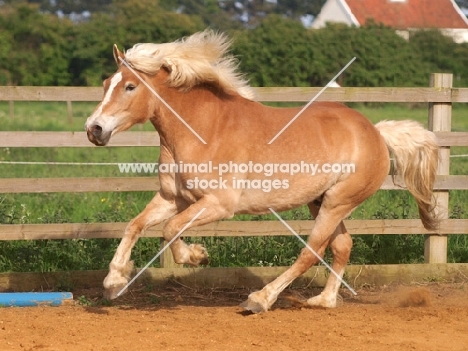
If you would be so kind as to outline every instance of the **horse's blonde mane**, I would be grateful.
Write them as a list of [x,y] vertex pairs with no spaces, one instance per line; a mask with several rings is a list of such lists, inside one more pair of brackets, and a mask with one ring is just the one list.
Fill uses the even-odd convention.
[[236,59],[227,53],[231,43],[226,36],[209,30],[193,34],[186,38],[174,42],[161,44],[145,43],[137,44],[125,53],[125,59],[130,66],[147,74],[154,74],[162,67],[166,67],[170,72],[168,85],[184,89],[189,89],[199,84],[206,83],[216,84],[226,92],[236,92],[251,101],[254,97],[254,93],[242,75],[236,71],[238,65]]

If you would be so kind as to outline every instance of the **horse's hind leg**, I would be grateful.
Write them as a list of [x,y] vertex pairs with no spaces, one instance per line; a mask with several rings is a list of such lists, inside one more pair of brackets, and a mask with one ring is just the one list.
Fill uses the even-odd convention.
[[[272,306],[281,292],[298,277],[307,271],[312,265],[316,264],[319,260],[314,253],[307,248],[304,248],[295,263],[285,272],[272,282],[267,285],[260,291],[255,292],[249,295],[248,300],[241,305],[243,307],[255,313],[266,311]],[[335,240],[341,235],[335,235],[338,225],[341,229],[341,222],[354,208],[356,204],[342,203],[337,199],[331,200],[326,195],[319,213],[318,213],[314,227],[308,241],[308,245],[321,257],[323,257],[325,250],[332,238]],[[336,288],[331,279],[330,288],[326,291],[334,291]],[[337,273],[342,275],[344,271]],[[344,253],[343,258],[347,255]],[[341,247],[342,245],[335,245]],[[336,252],[341,251],[337,249]]]
[[[345,270],[345,267],[349,259],[352,246],[352,240],[342,221],[335,231],[330,241],[329,248],[330,246],[333,256],[333,260],[332,267],[333,271],[337,273],[340,278],[342,278]],[[321,294],[307,300],[307,303],[311,306],[319,306],[331,308],[336,308],[338,293],[342,281],[334,274],[330,273],[325,287]]]
[[[339,225],[338,225],[330,239],[329,244],[333,257],[332,270],[337,273],[340,278],[342,278],[344,273],[345,267],[349,259],[352,247],[352,240],[342,220]],[[308,299],[307,303],[312,306],[319,306],[331,308],[336,307],[338,292],[339,288],[341,285],[341,281],[335,274],[330,273],[325,287],[320,295]],[[312,203],[309,207],[311,214],[316,218],[320,209],[320,206]]]

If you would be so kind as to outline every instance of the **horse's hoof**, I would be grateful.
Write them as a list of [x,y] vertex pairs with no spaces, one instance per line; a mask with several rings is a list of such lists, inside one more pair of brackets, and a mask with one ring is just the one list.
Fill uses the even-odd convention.
[[307,300],[307,304],[312,307],[332,308],[336,308],[337,306],[336,298],[334,299],[327,299],[321,294],[316,296],[315,296]]
[[208,265],[210,261],[209,260],[209,256],[207,251],[206,248],[199,244],[192,244],[188,247],[190,247],[192,254],[192,261],[194,261],[194,266],[203,265]]
[[129,291],[126,288],[123,292],[122,290],[125,286],[123,283],[122,285],[114,286],[111,287],[104,290],[103,295],[104,299],[111,300],[115,299],[120,296],[121,296]]
[[249,297],[247,300],[240,304],[240,307],[244,308],[246,310],[256,314],[259,313],[266,312],[267,310],[262,304],[256,301],[252,301]]
[[210,264],[210,260],[209,257],[206,257],[202,259],[199,264],[202,265],[208,265]]

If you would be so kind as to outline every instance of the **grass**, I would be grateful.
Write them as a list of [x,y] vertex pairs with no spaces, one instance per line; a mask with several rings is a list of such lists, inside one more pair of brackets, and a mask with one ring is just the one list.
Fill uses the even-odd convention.
[[[149,192],[115,193],[94,193],[0,194],[0,223],[72,223],[95,222],[127,222],[141,211],[154,194]],[[0,271],[42,271],[100,269],[105,269],[120,241],[113,239],[69,240],[9,241],[0,242]],[[188,241],[197,242],[203,241],[210,253],[212,266],[272,266],[290,265],[295,259],[303,246],[297,239],[290,237],[235,238],[212,237],[208,238],[187,238]],[[2,131],[82,131],[85,120],[91,113],[96,104],[90,103],[73,103],[73,123],[68,120],[65,102],[45,103],[33,102],[15,103],[14,117],[10,117],[8,102],[0,102],[0,123]],[[0,161],[85,162],[158,162],[159,148],[138,147],[128,148],[123,147],[103,148],[93,147],[88,148],[0,148]],[[368,235],[355,236],[351,262],[358,264],[391,263],[410,263],[423,261],[424,235]],[[356,219],[389,218],[418,218],[417,208],[412,197],[405,191],[379,191],[356,209],[351,218]],[[68,166],[14,165],[0,164],[0,178],[80,177],[103,177],[122,176],[116,166]],[[420,106],[414,107],[401,104],[370,105],[356,104],[354,106],[374,123],[383,119],[414,119],[423,123],[427,122],[427,109]],[[137,266],[144,266],[159,250],[159,239],[144,238],[139,241],[132,254]],[[448,252],[449,262],[468,262],[468,235],[450,235]],[[450,217],[455,218],[468,218],[468,196],[467,191],[450,191]],[[454,131],[468,131],[467,109],[465,105],[454,105],[452,123]],[[451,174],[468,174],[468,156],[451,159]],[[305,206],[281,215],[287,220],[311,218]],[[273,215],[257,216],[238,215],[233,220],[273,220]],[[452,155],[468,154],[468,147],[452,147]],[[151,124],[147,125],[135,129],[153,130]]]

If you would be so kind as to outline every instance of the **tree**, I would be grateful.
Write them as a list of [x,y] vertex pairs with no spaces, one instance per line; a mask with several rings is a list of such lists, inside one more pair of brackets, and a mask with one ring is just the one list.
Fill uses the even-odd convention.
[[167,11],[199,16],[203,21],[205,27],[209,27],[217,30],[224,31],[230,30],[236,28],[238,29],[242,27],[242,23],[235,20],[232,13],[229,12],[224,6],[225,1],[215,0],[161,0],[161,6]]
[[433,72],[437,71],[441,72],[454,73],[454,86],[466,86],[468,83],[468,43],[456,44],[451,37],[443,35],[439,30],[422,30],[411,33],[410,41],[413,51],[418,52],[422,60],[430,64]]
[[358,59],[349,67],[339,79],[339,84],[351,86],[422,86],[427,85],[428,77],[431,72],[431,65],[422,60],[418,52],[414,51],[406,40],[397,35],[394,30],[383,25],[368,21],[365,26],[357,28],[338,24],[330,24],[325,28],[313,31],[314,46],[321,49],[317,51],[315,63],[320,84],[324,84],[354,56]]
[[427,86],[428,77],[434,67],[420,56],[418,52],[411,47],[409,43],[399,36],[390,28],[370,22],[365,26],[359,28],[338,24],[330,24],[326,28],[315,30],[307,30],[295,21],[277,16],[269,16],[255,29],[238,32],[235,38],[234,51],[241,61],[241,68],[248,76],[253,85],[262,86],[323,86],[354,57],[358,58],[338,79],[339,84],[346,86]]
[[[316,30],[309,30],[303,27],[300,22],[284,16],[272,14],[265,17],[252,29],[230,28],[229,32],[233,39],[233,54],[240,59],[240,70],[246,73],[253,86],[324,86],[353,56],[358,58],[339,78],[339,84],[346,86],[427,86],[429,73],[439,71],[455,73],[455,86],[466,86],[468,82],[468,44],[457,44],[437,31],[418,31],[411,34],[409,41],[404,40],[390,28],[370,22],[359,28],[335,24]],[[40,11],[38,6],[28,5],[26,1],[0,6],[0,85],[101,85],[103,80],[116,70],[112,52],[112,46],[115,42],[121,49],[127,49],[140,42],[166,42],[175,40],[206,28],[203,18],[193,14],[183,14],[165,10],[159,2],[154,0],[114,0],[105,12],[94,12],[88,21],[77,23]],[[197,12],[197,0],[170,0],[177,4],[183,3],[194,7],[190,11]],[[212,7],[205,10],[216,12],[213,0],[207,0]]]
[[70,62],[73,73],[73,85],[100,85],[103,79],[115,71],[115,65],[112,53],[112,47],[115,43],[122,49],[131,47],[137,43],[146,42],[163,42],[172,41],[204,29],[203,21],[197,16],[193,16],[168,12],[162,9],[157,1],[151,0],[115,0],[113,6],[109,8],[109,13],[94,13],[88,22],[82,23],[76,26],[76,37],[73,43],[73,57]]
[[41,11],[50,13],[54,14],[59,11],[64,14],[77,13],[81,13],[87,11],[91,13],[98,12],[106,11],[113,0],[56,0],[52,1],[48,0],[29,0],[28,3],[39,5]]
[[270,15],[254,29],[246,30],[236,33],[234,42],[233,51],[240,59],[240,67],[249,77],[252,85],[259,86],[304,86],[308,84],[313,65],[313,49],[310,40],[310,33],[299,22],[276,15]]
[[68,50],[68,41],[72,32],[71,22],[60,20],[55,16],[40,14],[35,7],[20,5],[11,10],[8,14],[1,16],[0,25],[0,38],[9,51],[1,50],[1,55],[7,58],[0,61],[0,72],[8,72],[8,74],[3,73],[2,76],[5,84],[40,85],[65,85],[69,82],[70,76],[69,70],[70,50]]
[[308,14],[316,16],[320,13],[322,7],[327,0],[278,0],[277,4],[276,13],[281,14],[285,14],[292,18],[298,18],[303,15]]

